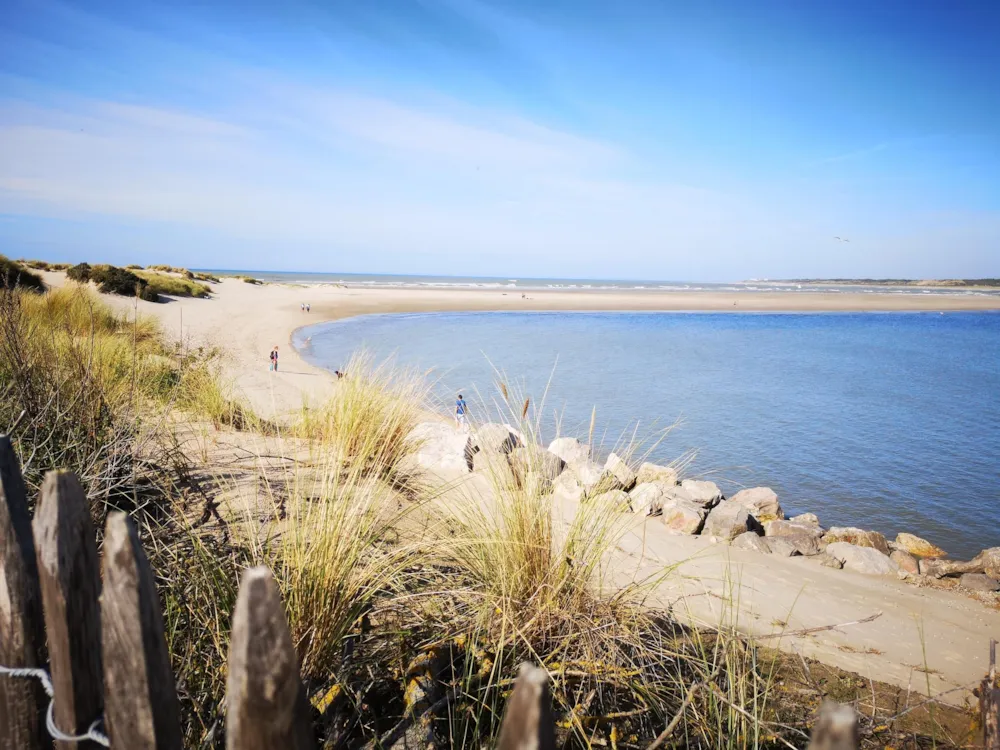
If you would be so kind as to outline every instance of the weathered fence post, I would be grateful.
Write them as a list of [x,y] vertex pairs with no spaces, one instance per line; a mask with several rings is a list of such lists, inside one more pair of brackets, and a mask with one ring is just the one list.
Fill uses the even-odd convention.
[[984,736],[984,750],[1000,750],[1000,688],[996,688],[997,670],[996,658],[997,641],[992,638],[990,642],[989,665],[987,676],[980,687],[980,707]]
[[[18,460],[8,436],[2,435],[0,439],[0,578],[0,588],[5,593],[0,605],[0,666],[12,668],[38,668],[44,666],[44,646],[42,614],[37,570],[26,491]],[[0,747],[35,750],[52,745],[44,728],[44,714],[48,701],[40,683],[34,679],[0,676]]]
[[279,591],[273,578],[266,568],[258,567],[246,571],[242,577],[232,625],[227,692],[227,720],[226,733],[228,750],[265,750],[271,748],[305,750],[315,746],[308,712],[309,707],[299,673],[297,656],[290,635]]
[[526,663],[521,665],[513,693],[509,699],[498,742],[498,750],[552,750],[555,746],[554,723],[548,686],[548,676],[545,670]]
[[163,623],[151,568],[139,540],[134,524],[120,511],[108,515],[103,552],[103,590],[101,600],[101,618],[105,695],[105,717],[112,750],[181,750],[182,744],[179,717],[179,707],[164,634]]
[[852,707],[827,700],[822,705],[813,728],[808,750],[857,750],[859,741],[857,714]]
[[[67,472],[49,472],[45,477],[34,519],[33,526],[55,704],[54,716],[56,727],[66,734],[84,734],[102,713],[103,701],[99,599],[101,586],[96,543],[85,493],[74,475]],[[57,741],[57,747],[67,750],[95,750],[101,746],[91,741],[75,742]]]

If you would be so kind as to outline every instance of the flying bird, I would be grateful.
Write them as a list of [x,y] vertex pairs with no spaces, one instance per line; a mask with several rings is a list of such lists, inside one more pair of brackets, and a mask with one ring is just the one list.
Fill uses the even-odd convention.
[[838,236],[835,236],[834,239],[841,242],[850,242],[850,240],[846,238],[842,238]]

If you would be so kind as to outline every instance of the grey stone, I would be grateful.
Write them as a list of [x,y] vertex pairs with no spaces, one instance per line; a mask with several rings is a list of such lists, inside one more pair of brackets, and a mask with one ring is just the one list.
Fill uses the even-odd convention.
[[1000,546],[984,550],[972,560],[967,562],[930,559],[920,559],[920,573],[938,578],[959,575],[966,573],[983,573],[995,579],[1000,579]]
[[690,479],[686,479],[681,482],[681,487],[689,493],[694,501],[703,507],[708,508],[713,506],[722,499],[722,493],[718,487],[714,482]]
[[615,509],[624,512],[631,512],[632,508],[630,495],[622,490],[613,490],[593,496],[586,501],[598,504],[605,504],[609,505]]
[[822,551],[821,553],[811,558],[811,559],[816,561],[823,566],[841,570],[844,566],[844,562]]
[[583,487],[572,472],[568,470],[564,470],[552,483],[552,492],[557,496],[566,498],[575,502],[581,502],[584,496],[584,491]]
[[591,450],[589,444],[585,444],[574,438],[568,437],[561,437],[553,440],[549,445],[548,450],[562,459],[568,465],[572,466],[589,461]]
[[647,462],[642,464],[637,473],[636,483],[641,484],[655,482],[664,482],[674,485],[678,484],[678,474],[677,470],[671,467],[662,466]]
[[665,498],[671,497],[666,493],[674,489],[674,485],[658,481],[653,481],[636,485],[629,493],[632,499],[632,507],[635,512],[650,515],[657,515],[662,511]]
[[771,554],[781,557],[790,557],[801,554],[796,547],[788,538],[780,537],[767,538],[767,544]]
[[770,549],[768,541],[754,532],[750,531],[741,534],[734,539],[731,546],[734,548],[750,550],[762,553],[769,553]]
[[845,569],[871,575],[890,575],[895,576],[899,568],[898,564],[890,559],[887,555],[871,547],[865,547],[845,542],[835,542],[828,545],[825,553],[842,561]]
[[790,521],[782,520],[770,520],[762,523],[765,536],[772,537],[807,536],[818,538],[823,535],[823,531],[817,526]]
[[605,464],[605,469],[615,477],[622,486],[623,490],[629,490],[635,485],[637,477],[636,472],[630,467],[626,461],[613,452],[609,456]]
[[816,535],[806,534],[795,535],[776,537],[773,539],[780,539],[788,542],[795,549],[797,553],[803,556],[813,556],[819,554],[821,550],[819,539]]
[[844,542],[857,546],[875,549],[886,556],[891,552],[884,535],[875,531],[868,531],[853,527],[832,527],[823,536],[824,543],[829,544]]
[[730,541],[749,530],[749,513],[744,506],[727,501],[722,501],[709,512],[702,531],[703,535],[718,537],[724,541]]
[[535,473],[540,477],[551,481],[555,480],[562,471],[565,465],[564,461],[554,454],[538,446],[531,444],[514,449],[510,454],[510,462],[515,475],[518,479],[523,481],[529,473]]
[[676,533],[693,535],[699,533],[703,526],[706,515],[706,509],[693,504],[684,502],[675,502],[663,507],[661,520],[667,529]]
[[919,566],[917,558],[903,549],[896,549],[890,553],[889,557],[898,565],[901,570],[907,573],[915,575],[919,574]]
[[757,520],[762,523],[769,520],[784,519],[784,513],[781,507],[776,494],[771,488],[765,487],[743,489],[735,495],[729,501],[745,506]]
[[436,472],[453,473],[468,473],[472,470],[470,442],[469,435],[455,429],[449,424],[437,422],[419,423],[407,436],[407,441],[414,443],[417,448],[412,458],[418,467]]
[[985,574],[979,573],[967,573],[960,575],[959,584],[963,587],[975,591],[990,593],[1000,591],[1000,582],[993,578]]
[[806,513],[800,514],[793,517],[789,520],[794,523],[810,525],[819,527],[819,521],[818,516],[814,513],[808,512]]
[[474,453],[482,452],[496,454],[508,454],[516,448],[521,446],[521,441],[506,424],[489,423],[477,427],[473,432],[470,439]]

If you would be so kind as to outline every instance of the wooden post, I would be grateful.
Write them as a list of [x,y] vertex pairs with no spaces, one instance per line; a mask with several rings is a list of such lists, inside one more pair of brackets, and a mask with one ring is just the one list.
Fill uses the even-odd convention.
[[514,690],[508,702],[507,710],[502,725],[497,750],[555,750],[554,722],[548,686],[548,677],[545,670],[526,663],[521,665]]
[[103,552],[104,574],[101,613],[105,693],[105,717],[112,750],[181,750],[182,744],[178,703],[164,634],[163,623],[151,568],[142,548],[134,524],[120,511],[108,515]]
[[267,568],[257,567],[243,573],[233,618],[227,689],[227,750],[265,750],[271,748],[302,750],[314,748],[315,744],[309,718],[309,707],[299,674],[297,655],[293,646],[277,585]]
[[857,715],[853,708],[847,705],[839,704],[828,699],[822,705],[817,719],[814,726],[808,750],[857,750],[859,741]]
[[[56,727],[65,734],[81,734],[86,732],[93,721],[101,716],[103,708],[99,599],[101,586],[97,550],[86,497],[75,475],[67,472],[49,472],[44,480],[33,526],[54,696],[54,716]],[[56,746],[62,750],[98,750],[101,745],[88,741],[76,743],[57,741]]]
[[989,667],[987,677],[983,681],[980,688],[980,704],[981,716],[984,733],[984,750],[1000,750],[1000,690],[997,686],[997,666],[996,662],[997,640],[991,639],[990,644]]
[[[12,668],[36,668],[44,665],[44,636],[37,568],[25,487],[18,460],[8,437],[4,434],[0,439],[0,666]],[[44,717],[48,700],[38,680],[0,675],[0,747],[35,750],[52,745],[44,728]]]

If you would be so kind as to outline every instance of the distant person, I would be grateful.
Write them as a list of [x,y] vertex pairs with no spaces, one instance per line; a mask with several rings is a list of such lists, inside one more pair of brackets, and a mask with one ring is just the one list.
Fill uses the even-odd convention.
[[335,374],[338,380],[342,379],[345,377],[345,373],[341,371],[337,370],[335,370]]
[[458,394],[455,409],[455,417],[456,427],[463,429],[468,427],[467,417],[468,407],[466,402],[461,394]]
[[275,346],[270,353],[270,371],[278,371],[278,346]]
[[303,312],[305,312],[305,303],[300,303],[300,310]]
[[311,310],[311,305],[308,303],[307,302],[305,306],[305,310],[308,314]]

